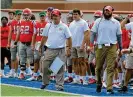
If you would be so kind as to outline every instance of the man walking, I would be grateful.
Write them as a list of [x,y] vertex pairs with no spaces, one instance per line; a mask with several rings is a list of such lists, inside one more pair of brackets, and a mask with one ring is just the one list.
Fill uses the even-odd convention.
[[[44,89],[49,83],[50,77],[49,79],[50,74],[48,72],[51,65],[55,58],[58,57],[63,61],[65,62],[65,44],[67,40],[68,45],[67,43],[66,50],[66,55],[69,56],[70,56],[71,44],[72,46],[71,34],[66,24],[62,23],[61,20],[61,14],[60,10],[56,9],[54,9],[51,14],[52,14],[52,19],[53,19],[52,23],[48,23],[44,29],[43,32],[42,37],[43,35],[41,42],[40,49],[39,47],[40,51],[39,49],[40,52],[42,47],[46,42],[46,45],[48,48],[45,53],[45,56],[43,60],[43,66],[42,64],[43,74],[43,83],[41,87],[41,89]],[[64,64],[60,69],[56,76],[56,88],[57,90],[62,91],[64,90],[63,86],[64,82]]]
[[106,59],[107,64],[107,68],[106,66],[107,72],[107,94],[112,94],[114,93],[112,89],[112,84],[114,72],[114,66],[116,58],[117,43],[117,41],[119,46],[120,52],[122,48],[121,37],[121,33],[122,35],[120,23],[112,17],[113,11],[114,11],[113,7],[109,6],[105,6],[103,9],[103,18],[100,18],[95,21],[94,25],[91,30],[91,35],[90,39],[91,43],[94,43],[94,39],[97,37],[96,42],[97,46],[96,47],[96,73],[97,83],[97,87],[96,92],[101,92],[102,85],[101,78],[101,73],[103,66],[103,65]]

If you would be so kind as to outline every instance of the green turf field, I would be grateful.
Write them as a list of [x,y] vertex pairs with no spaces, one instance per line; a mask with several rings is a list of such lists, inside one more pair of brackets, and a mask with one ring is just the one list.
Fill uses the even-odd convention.
[[72,95],[60,93],[50,92],[43,90],[27,89],[29,88],[17,87],[13,86],[1,85],[1,96],[68,96],[69,97],[74,95]]

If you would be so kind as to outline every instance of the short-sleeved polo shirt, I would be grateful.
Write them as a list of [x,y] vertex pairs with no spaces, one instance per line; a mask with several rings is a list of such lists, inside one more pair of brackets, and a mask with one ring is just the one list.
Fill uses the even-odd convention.
[[117,35],[121,35],[122,34],[121,27],[119,21],[118,21],[112,17],[110,20],[106,20],[105,18],[100,18],[95,21],[93,26],[91,30],[92,33],[96,33],[97,35],[97,44],[116,44],[117,42]]
[[71,37],[71,34],[69,29],[67,25],[61,22],[57,25],[56,25],[53,23],[48,23],[44,29],[42,35],[43,36],[49,37],[48,38],[46,44],[47,47],[50,48],[61,48],[65,47],[65,43],[66,39]]

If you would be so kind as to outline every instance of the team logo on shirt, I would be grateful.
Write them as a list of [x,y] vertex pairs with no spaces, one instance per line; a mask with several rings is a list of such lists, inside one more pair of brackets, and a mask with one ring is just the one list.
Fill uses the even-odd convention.
[[62,31],[63,29],[64,28],[59,28],[59,31]]

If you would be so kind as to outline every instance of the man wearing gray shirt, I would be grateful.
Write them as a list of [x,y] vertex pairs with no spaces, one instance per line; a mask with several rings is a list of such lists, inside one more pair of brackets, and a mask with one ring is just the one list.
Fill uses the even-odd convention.
[[102,83],[101,80],[101,73],[103,66],[103,65],[106,59],[107,65],[107,94],[112,94],[114,93],[112,89],[112,84],[114,72],[114,66],[116,58],[117,42],[119,46],[120,51],[122,49],[121,36],[122,32],[121,31],[121,27],[119,22],[112,17],[113,11],[114,11],[113,7],[109,6],[105,6],[103,9],[103,17],[96,20],[93,27],[92,27],[91,31],[91,35],[90,39],[91,45],[92,43],[93,45],[95,37],[97,39],[96,42],[97,46],[96,47],[96,73],[97,83],[97,87],[96,92],[101,92]]

